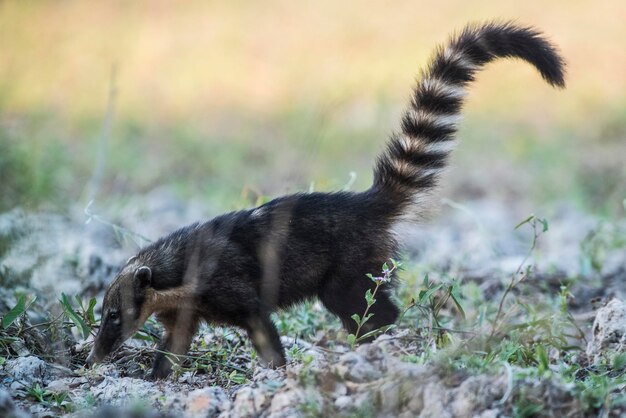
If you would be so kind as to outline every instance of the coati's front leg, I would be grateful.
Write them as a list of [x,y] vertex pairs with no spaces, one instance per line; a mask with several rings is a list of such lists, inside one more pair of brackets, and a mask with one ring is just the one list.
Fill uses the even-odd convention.
[[173,362],[180,362],[175,356],[166,356],[165,351],[177,355],[183,355],[187,353],[190,347],[193,338],[198,328],[199,319],[195,312],[181,309],[157,314],[157,319],[164,325],[165,331],[153,362],[153,367],[149,377],[151,379],[162,379],[168,376],[171,371]]
[[284,352],[278,332],[275,326],[271,320],[267,312],[260,313],[251,315],[247,320],[244,326],[256,350],[263,361],[270,367],[280,367],[286,364]]

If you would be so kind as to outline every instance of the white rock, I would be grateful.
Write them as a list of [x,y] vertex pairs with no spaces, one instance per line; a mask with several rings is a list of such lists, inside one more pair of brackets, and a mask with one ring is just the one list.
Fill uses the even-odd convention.
[[20,357],[13,359],[7,361],[4,368],[5,372],[21,386],[22,383],[28,385],[37,382],[41,382],[47,375],[47,366],[45,362],[37,357],[33,356],[29,356],[25,357]]
[[180,383],[193,384],[195,380],[195,376],[194,373],[190,372],[185,372],[178,378],[178,382]]
[[499,410],[495,409],[489,409],[484,411],[482,411],[478,416],[477,414],[475,418],[497,418],[501,416],[501,412]]
[[335,407],[339,409],[340,410],[345,410],[350,408],[352,404],[352,399],[350,396],[344,395],[343,396],[339,396],[335,401],[334,403]]
[[331,394],[332,397],[335,398],[346,395],[348,391],[347,387],[344,383],[340,382],[335,382],[334,388]]
[[52,381],[46,386],[46,390],[59,394],[60,393],[68,392],[70,389],[70,387],[66,379],[58,379]]
[[257,411],[261,411],[268,407],[270,403],[271,399],[268,395],[268,391],[267,393],[266,390],[262,389],[263,390],[256,390],[254,393],[254,406]]
[[613,299],[605,306],[598,310],[592,329],[592,339],[589,341],[586,352],[590,361],[596,363],[614,354],[626,351],[626,304],[622,301],[618,299]]
[[297,411],[297,407],[302,403],[305,398],[303,391],[299,388],[295,388],[294,390],[285,391],[277,393],[272,399],[269,411],[269,417],[292,417]]
[[281,392],[275,395],[272,400],[271,405],[271,412],[275,413],[287,408],[294,404],[294,401],[298,399],[297,395],[294,392],[296,391],[284,391],[286,392]]
[[334,368],[335,373],[340,377],[358,383],[368,382],[377,379],[381,377],[381,370],[378,369],[362,355],[354,352],[348,352],[340,357],[339,363]]
[[190,392],[185,403],[186,405],[186,415],[190,418],[204,418],[217,417],[220,413],[222,411],[228,408],[230,403],[226,394],[222,388],[215,386],[195,390]]
[[102,403],[117,406],[124,406],[136,403],[142,404],[148,406],[153,406],[157,400],[161,399],[164,395],[163,391],[152,383],[141,379],[136,379],[127,377],[117,378],[107,377],[97,385],[90,388],[92,395]]
[[248,386],[240,389],[236,392],[232,408],[233,416],[247,417],[256,415],[256,409],[254,399],[254,389]]

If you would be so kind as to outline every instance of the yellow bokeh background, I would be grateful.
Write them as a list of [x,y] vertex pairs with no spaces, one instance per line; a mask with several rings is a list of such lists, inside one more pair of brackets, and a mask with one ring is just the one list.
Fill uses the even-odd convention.
[[[572,0],[536,1],[330,1],[36,1],[0,1],[0,134],[9,150],[18,150],[4,176],[14,176],[9,190],[13,196],[35,189],[25,203],[63,196],[79,200],[98,160],[104,162],[101,199],[135,194],[172,183],[183,188],[184,197],[201,195],[228,208],[252,204],[255,200],[231,204],[244,188],[269,197],[296,190],[333,190],[344,185],[352,171],[357,173],[356,189],[370,185],[372,162],[383,146],[385,137],[395,128],[419,71],[428,61],[433,49],[469,22],[511,20],[540,29],[559,48],[567,63],[567,89],[558,91],[545,84],[530,65],[513,60],[497,62],[480,73],[465,106],[460,145],[452,163],[452,197],[480,196],[487,193],[517,200],[522,194],[540,202],[548,198],[576,200],[593,209],[610,201],[611,211],[622,210],[626,187],[626,77],[626,2],[621,0],[585,1]],[[112,127],[106,146],[98,145],[112,81],[116,89]],[[4,207],[24,203],[11,197]]]
[[569,115],[623,101],[626,89],[626,4],[622,1],[444,1],[323,1],[309,2],[274,0],[260,2],[170,1],[65,1],[61,2],[7,1],[0,3],[0,82],[4,107],[18,113],[49,108],[71,118],[103,113],[111,66],[118,68],[119,113],[162,120],[195,117],[235,108],[264,115],[309,99],[321,104],[386,96],[403,101],[419,67],[425,64],[432,48],[466,23],[497,19],[511,19],[540,28],[559,46],[568,63],[568,91],[557,95],[542,85],[529,66],[502,62],[485,71],[471,99],[473,107],[493,110],[511,102],[529,112],[545,101],[560,108],[558,115]]

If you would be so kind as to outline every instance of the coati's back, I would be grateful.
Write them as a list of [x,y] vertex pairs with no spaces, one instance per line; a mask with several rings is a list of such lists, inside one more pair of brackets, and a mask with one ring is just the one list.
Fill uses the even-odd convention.
[[[376,198],[373,192],[355,193],[340,192],[336,193],[320,193],[298,194],[277,199],[250,212],[241,212],[239,222],[234,222],[229,240],[245,251],[258,269],[259,286],[262,299],[270,306],[276,305],[284,307],[324,291],[329,282],[341,282],[343,286],[350,287],[352,281],[363,282],[366,273],[378,273],[384,262],[395,256],[396,245],[390,230],[391,222],[388,203]],[[252,235],[255,239],[251,240],[250,231],[255,231]]]
[[373,191],[361,193],[348,192],[295,194],[275,199],[255,209],[224,214],[208,222],[183,228],[143,249],[137,257],[151,265],[154,273],[162,277],[177,277],[178,283],[170,282],[165,287],[182,286],[184,281],[184,272],[195,259],[198,294],[216,297],[226,283],[238,282],[240,295],[249,290],[251,299],[258,295],[268,307],[285,307],[320,293],[328,281],[363,282],[364,273],[379,271],[383,263],[395,255],[396,246],[390,230],[391,223],[389,205],[376,197]]
[[[351,316],[365,311],[364,293],[374,285],[365,275],[379,273],[383,263],[396,254],[397,248],[392,230],[399,221],[415,218],[422,208],[423,197],[434,188],[452,150],[466,88],[480,68],[498,57],[521,58],[536,67],[549,84],[560,87],[564,85],[562,60],[551,45],[536,30],[507,23],[492,23],[479,26],[469,26],[452,38],[444,48],[439,48],[418,81],[409,107],[402,119],[401,130],[390,138],[385,151],[377,160],[372,188],[360,193],[311,193],[281,197],[255,209],[222,215],[206,223],[190,225],[143,249],[125,265],[105,296],[102,325],[88,361],[98,361],[116,347],[154,312],[163,323],[166,331],[162,350],[185,354],[200,319],[240,326],[247,331],[262,359],[276,366],[284,364],[285,359],[279,336],[269,316],[273,310],[315,296],[340,319],[348,332],[355,333],[357,327]],[[398,312],[386,286],[379,290],[369,312],[372,316],[360,330],[361,334],[395,322]],[[155,360],[153,377],[167,376],[169,365],[160,353]],[[130,312],[128,318],[120,318],[119,313]]]
[[[392,136],[384,153],[379,157],[374,170],[374,182],[370,189],[361,193],[304,194],[280,198],[256,210],[270,212],[284,209],[282,227],[289,229],[280,234],[285,246],[281,258],[280,276],[289,279],[281,284],[300,297],[299,292],[312,292],[316,287],[324,291],[329,282],[341,282],[330,287],[343,288],[345,292],[355,286],[354,281],[368,283],[364,273],[378,273],[383,262],[395,255],[396,243],[391,232],[392,227],[401,220],[419,218],[424,198],[435,186],[453,148],[461,110],[467,87],[481,67],[493,60],[502,57],[520,58],[534,65],[549,84],[560,87],[564,86],[563,62],[554,49],[536,30],[509,24],[492,23],[480,26],[468,26],[444,47],[437,50],[428,67],[422,74],[414,91],[410,106],[402,117],[401,131]],[[282,292],[279,301],[288,303],[298,299]],[[276,222],[267,232],[268,237],[281,222]]]

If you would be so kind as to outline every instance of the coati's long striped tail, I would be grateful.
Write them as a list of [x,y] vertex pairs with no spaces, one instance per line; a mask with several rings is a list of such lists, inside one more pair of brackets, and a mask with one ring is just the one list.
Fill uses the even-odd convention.
[[518,57],[534,65],[548,83],[558,87],[564,87],[564,62],[555,49],[538,31],[529,27],[521,27],[511,23],[489,23],[478,26],[468,26],[450,40],[445,47],[437,49],[429,66],[421,75],[408,110],[403,116],[401,132],[392,136],[384,153],[379,157],[375,167],[373,190],[382,192],[396,204],[400,214],[422,193],[435,186],[440,172],[445,166],[454,141],[466,87],[474,78],[475,73],[484,65],[499,57]]

